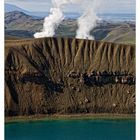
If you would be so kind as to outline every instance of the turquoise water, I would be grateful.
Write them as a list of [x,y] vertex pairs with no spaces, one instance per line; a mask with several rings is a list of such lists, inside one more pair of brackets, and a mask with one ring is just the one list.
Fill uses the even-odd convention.
[[132,120],[128,121],[121,120],[117,121],[97,120],[74,120],[66,121],[58,120],[54,121],[46,121],[28,122],[14,123],[6,124],[5,127],[5,140],[135,140],[135,121]]

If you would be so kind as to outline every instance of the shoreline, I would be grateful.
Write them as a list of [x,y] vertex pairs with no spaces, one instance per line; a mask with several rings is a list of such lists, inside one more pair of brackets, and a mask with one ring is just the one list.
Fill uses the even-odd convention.
[[24,116],[17,116],[9,117],[5,117],[5,122],[6,124],[11,123],[21,122],[36,121],[43,121],[60,120],[135,120],[135,114],[111,114],[104,113],[100,114],[68,114],[62,115],[62,114],[46,115],[40,115]]

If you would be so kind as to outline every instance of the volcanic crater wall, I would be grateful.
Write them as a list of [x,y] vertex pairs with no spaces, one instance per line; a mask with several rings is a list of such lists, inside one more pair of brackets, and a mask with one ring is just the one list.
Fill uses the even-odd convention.
[[102,42],[98,41],[57,38],[41,38],[43,39],[23,40],[7,40],[5,44],[5,112],[6,116],[24,115],[43,114],[54,114],[87,113],[128,113],[132,114],[135,113],[135,46],[131,45],[116,44],[107,42]]

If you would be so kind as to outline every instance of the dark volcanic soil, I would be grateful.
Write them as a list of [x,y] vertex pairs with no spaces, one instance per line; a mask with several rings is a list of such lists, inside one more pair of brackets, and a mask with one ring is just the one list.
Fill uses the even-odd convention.
[[112,113],[131,114],[135,113],[135,46],[129,45],[117,44],[97,41],[81,40],[72,39],[54,38],[42,38],[44,39],[21,40],[7,40],[5,46],[6,46],[5,51],[5,110],[6,116],[24,115],[41,114],[55,114],[90,113]]

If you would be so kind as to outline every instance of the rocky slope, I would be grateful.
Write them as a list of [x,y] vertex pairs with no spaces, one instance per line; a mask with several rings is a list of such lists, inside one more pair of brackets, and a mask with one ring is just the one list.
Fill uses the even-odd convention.
[[24,115],[41,114],[58,114],[81,113],[128,113],[132,114],[135,113],[135,46],[129,45],[118,44],[96,41],[71,39],[65,38],[41,38],[43,39],[21,40],[7,40],[5,44],[5,112],[6,116]]

